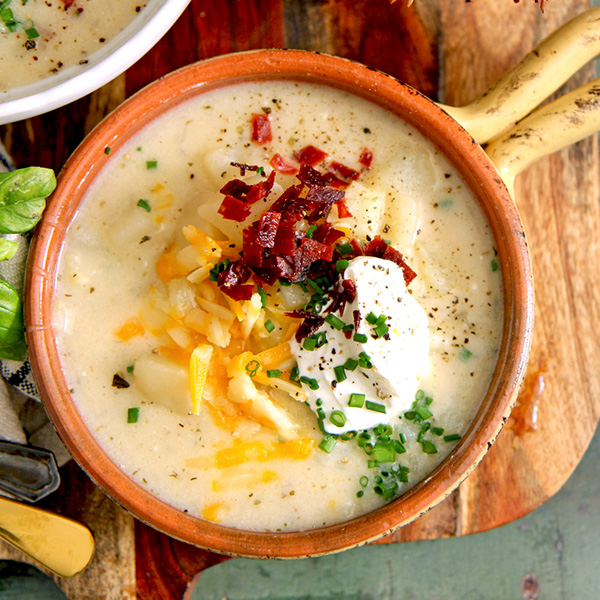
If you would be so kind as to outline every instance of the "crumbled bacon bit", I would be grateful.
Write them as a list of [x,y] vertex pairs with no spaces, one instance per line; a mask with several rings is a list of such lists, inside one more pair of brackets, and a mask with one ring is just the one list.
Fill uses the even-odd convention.
[[264,248],[272,248],[274,245],[281,217],[280,213],[269,211],[265,211],[260,218],[256,239],[257,244]]
[[118,372],[113,375],[112,386],[118,389],[125,389],[129,387],[130,387],[130,383],[123,378]]
[[324,161],[328,157],[328,153],[319,149],[312,145],[308,145],[296,153],[295,157],[298,162],[302,164],[306,164],[312,167]]
[[[334,174],[320,172],[304,162],[295,177],[302,183],[288,187],[262,215],[243,230],[242,254],[219,275],[218,284],[225,293],[237,300],[250,299],[256,284],[266,287],[273,284],[280,278],[293,282],[326,276],[333,282],[339,276],[334,262],[341,256],[334,246],[345,234],[326,221],[332,206],[337,205],[340,216],[351,216],[344,202],[345,191],[337,188],[338,181]],[[250,215],[252,204],[267,197],[275,184],[275,168],[267,179],[253,185],[234,179],[220,188],[225,197],[218,212],[226,218],[242,222]],[[416,275],[404,262],[401,254],[378,236],[361,246],[356,239],[349,239],[353,251],[343,255],[348,259],[363,255],[375,256],[391,260],[402,268],[407,285]],[[327,312],[343,311],[347,302],[353,301],[356,295],[356,287],[351,280],[344,280],[330,291],[330,303]],[[294,311],[294,316],[305,319],[297,335],[302,338],[319,328],[322,318],[310,312]],[[342,171],[346,177],[354,177],[355,170]],[[308,224],[317,226],[310,228],[311,234],[307,236]]]
[[333,205],[343,199],[344,195],[343,191],[326,186],[318,185],[314,185],[310,188],[306,198],[307,206],[314,209],[307,218],[308,223],[312,223],[316,221],[327,217]]
[[252,117],[252,127],[251,140],[259,144],[264,144],[272,141],[272,135],[270,119],[268,114],[254,114]]
[[408,286],[416,276],[416,274],[406,263],[403,259],[403,255],[386,242],[381,236],[377,236],[371,241],[366,243],[363,247],[364,255],[377,257],[392,261],[398,265],[403,271],[405,283]]
[[290,163],[284,158],[280,154],[276,153],[271,159],[269,164],[274,170],[282,174],[292,175],[298,173],[298,167]]
[[220,189],[220,193],[232,196],[242,201],[249,191],[251,186],[241,180],[237,179],[233,179],[228,182]]
[[222,215],[226,219],[241,222],[245,220],[249,215],[251,211],[251,208],[249,204],[230,195],[226,195],[223,200],[217,212]]
[[352,214],[347,207],[346,203],[344,198],[342,198],[336,202],[339,217],[342,218],[349,218],[353,216]]
[[360,177],[360,172],[357,171],[339,162],[333,161],[329,167],[332,172],[338,177],[346,182],[350,182],[355,180]]
[[368,169],[371,167],[372,162],[373,158],[373,154],[372,151],[365,147],[363,149],[359,158],[359,163],[361,164]]
[[342,287],[348,298],[348,301],[351,302],[356,298],[356,287],[355,282],[349,279],[343,279],[342,282]]
[[287,316],[304,319],[296,332],[295,337],[296,341],[299,343],[306,337],[310,336],[318,330],[322,325],[324,321],[324,318],[312,312],[304,310],[298,310],[286,313]]

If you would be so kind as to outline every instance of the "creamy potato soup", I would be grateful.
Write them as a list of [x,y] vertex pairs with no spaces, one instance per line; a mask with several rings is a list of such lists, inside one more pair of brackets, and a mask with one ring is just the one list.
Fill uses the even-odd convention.
[[127,26],[145,6],[145,0],[0,0],[0,102],[7,90],[26,85],[55,75],[71,67],[86,64],[92,54],[101,48]]
[[502,280],[490,231],[468,187],[445,158],[423,136],[383,108],[333,88],[289,81],[241,84],[206,92],[161,116],[117,151],[106,148],[110,159],[89,191],[69,228],[62,251],[53,309],[53,324],[67,382],[85,422],[114,462],[134,481],[169,504],[206,520],[239,528],[272,531],[300,530],[346,521],[390,501],[421,480],[453,450],[481,404],[495,366],[503,320]]

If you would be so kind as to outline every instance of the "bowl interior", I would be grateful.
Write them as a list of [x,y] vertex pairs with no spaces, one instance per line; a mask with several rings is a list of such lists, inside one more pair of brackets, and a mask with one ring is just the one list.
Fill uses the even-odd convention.
[[127,27],[90,56],[86,64],[68,67],[55,75],[27,85],[5,91],[0,96],[0,125],[45,113],[75,100],[97,89],[123,72],[146,53],[161,38],[177,19],[191,0],[149,0],[144,9]]
[[[386,75],[343,59],[300,51],[269,50],[229,55],[186,67],[145,88],[121,106],[92,132],[66,164],[32,245],[28,269],[25,315],[32,366],[49,415],[70,452],[100,487],[141,520],[174,537],[207,549],[234,555],[273,557],[299,557],[333,552],[368,542],[412,521],[451,493],[479,462],[499,432],[512,407],[524,372],[530,343],[533,312],[533,292],[529,258],[522,227],[517,211],[493,165],[467,132],[426,97]],[[156,499],[123,474],[101,449],[75,409],[63,376],[50,318],[59,254],[66,230],[90,184],[110,159],[104,148],[118,149],[128,138],[170,108],[213,87],[261,78],[290,78],[337,86],[384,106],[421,131],[455,165],[475,195],[491,227],[499,256],[505,293],[505,320],[497,365],[487,394],[471,425],[452,453],[426,478],[401,497],[375,511],[345,523],[302,532],[270,533],[244,531],[221,526],[192,517]]]

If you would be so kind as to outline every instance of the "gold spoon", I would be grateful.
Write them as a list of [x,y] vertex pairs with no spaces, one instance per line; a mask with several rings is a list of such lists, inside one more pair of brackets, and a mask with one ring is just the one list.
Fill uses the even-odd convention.
[[0,497],[0,537],[13,546],[37,561],[43,566],[60,577],[71,577],[82,571],[91,560],[94,550],[94,539],[89,529],[82,524],[57,514]]

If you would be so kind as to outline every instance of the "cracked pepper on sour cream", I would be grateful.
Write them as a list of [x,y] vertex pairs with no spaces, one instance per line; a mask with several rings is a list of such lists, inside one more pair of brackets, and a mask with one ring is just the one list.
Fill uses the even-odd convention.
[[[170,110],[113,153],[70,225],[62,254],[54,304],[54,327],[67,381],[86,424],[115,463],[137,483],[166,502],[207,520],[239,528],[273,531],[301,530],[344,521],[372,510],[405,491],[424,477],[456,446],[484,397],[495,365],[503,321],[502,282],[491,233],[469,189],[449,162],[415,130],[381,107],[330,87],[290,81],[261,81],[208,91]],[[299,158],[308,147],[319,151],[311,168],[320,173],[356,174],[333,186],[298,182]],[[305,210],[297,221],[281,198],[298,185],[297,201],[339,199],[322,213]],[[263,259],[284,269],[286,253],[305,245],[303,268],[265,282]],[[417,275],[413,279],[381,249],[388,244]],[[269,135],[256,135],[257,114],[269,125]],[[331,310],[342,289],[347,290],[341,310]],[[258,194],[268,180],[273,185],[265,195]],[[245,268],[255,274],[243,281]],[[367,147],[372,160],[362,160]]]

